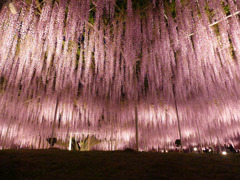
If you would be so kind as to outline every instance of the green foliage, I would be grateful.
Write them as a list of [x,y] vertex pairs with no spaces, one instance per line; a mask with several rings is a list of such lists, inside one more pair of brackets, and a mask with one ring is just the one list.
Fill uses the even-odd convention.
[[132,0],[133,8],[136,10],[144,11],[144,9],[146,9],[151,3],[151,1],[147,0]]
[[88,22],[92,24],[93,26],[95,22],[95,20],[96,8],[92,2],[90,5],[89,18]]
[[18,55],[19,55],[20,51],[20,46],[21,42],[19,38],[18,39],[18,35],[14,35],[14,41],[17,41],[16,51],[15,54]]
[[197,8],[197,14],[200,19],[201,17],[201,13],[199,8]]
[[91,55],[91,62],[90,67],[93,73],[95,72],[95,63],[94,58],[95,60],[94,56],[94,52],[92,52]]
[[91,136],[88,135],[81,143],[80,141],[81,145],[80,151],[88,151],[94,146],[100,143],[101,141],[97,139],[95,138],[97,137]]
[[[30,8],[30,6],[32,3],[34,1],[35,7],[36,7],[34,13],[36,14],[34,15],[40,16],[41,12],[42,14],[42,9],[45,3],[45,0],[30,0],[25,0],[25,3],[28,4],[28,8]],[[59,1],[57,0],[52,0],[53,5],[55,2],[55,1]]]
[[223,7],[224,11],[227,16],[231,14],[230,12],[230,8],[228,4],[223,1],[221,3]]
[[171,4],[170,1],[164,1],[164,8],[166,12],[166,14],[170,15],[174,18],[176,18],[176,1],[174,0],[172,0]]
[[71,51],[76,44],[74,41],[70,40],[68,43],[68,51]]
[[67,5],[65,12],[64,24],[65,28],[67,23],[67,18],[69,9]]
[[229,48],[230,53],[233,58],[234,60],[235,58],[235,53],[234,49],[231,38],[229,38],[230,47]]
[[208,18],[211,23],[212,21],[212,20],[215,14],[214,10],[209,8],[209,6],[206,2],[205,10]]
[[80,51],[80,46],[78,46],[76,57],[76,65],[75,70],[77,70],[79,65],[79,61],[81,50]]
[[56,4],[54,3],[59,3],[59,0],[52,0],[52,5]]
[[0,92],[4,91],[4,88],[6,84],[6,80],[4,76],[1,76],[0,81]]
[[188,5],[190,0],[181,0],[181,4],[184,6]]
[[216,36],[220,36],[220,33],[218,24],[216,24],[212,26],[213,29],[216,35]]
[[116,13],[120,14],[120,13],[125,11],[127,7],[127,0],[116,0],[116,6],[119,8],[116,9]]
[[64,49],[65,45],[65,40],[63,40],[62,43],[62,51]]
[[[73,136],[72,141],[72,142],[71,146],[72,150],[85,151],[90,151],[92,147],[100,143],[101,141],[95,138],[97,137],[93,136],[90,136],[88,135],[87,137],[82,140],[84,141],[80,141],[78,145],[78,143]],[[55,144],[66,148],[67,149],[69,145],[69,141],[65,141],[59,140],[53,143],[55,143]],[[80,147],[79,145],[80,143]],[[49,142],[50,144],[50,141]]]
[[[213,20],[214,15],[215,17],[215,13],[213,9],[209,9],[211,8],[209,6],[206,2],[205,11],[210,22],[214,21]],[[212,27],[214,31],[217,36],[220,36],[219,28],[218,24],[213,25]]]

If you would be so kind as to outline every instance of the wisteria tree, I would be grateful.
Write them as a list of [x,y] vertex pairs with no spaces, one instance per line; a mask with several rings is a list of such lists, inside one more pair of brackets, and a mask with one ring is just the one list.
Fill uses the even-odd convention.
[[210,146],[227,143],[239,145],[240,120],[239,105],[240,71],[239,67],[240,53],[240,2],[233,0],[192,0],[81,0],[15,0],[3,5],[0,14],[0,147],[9,148],[19,143],[21,147],[46,148],[50,145],[45,139],[54,137],[63,142],[69,142],[70,135],[81,141],[88,135],[102,141],[94,148],[106,150],[121,149],[128,147],[144,150],[164,148],[173,148],[176,139],[181,139],[181,144],[184,148],[195,145]]

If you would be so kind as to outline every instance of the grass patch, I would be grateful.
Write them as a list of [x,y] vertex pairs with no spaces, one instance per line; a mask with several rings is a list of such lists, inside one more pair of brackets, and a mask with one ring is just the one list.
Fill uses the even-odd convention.
[[144,152],[128,152],[118,151],[112,152],[96,151],[86,152],[54,150],[7,150],[3,151],[0,151],[0,179],[105,179],[186,179],[240,179],[240,174],[239,170],[240,166],[240,154],[228,154],[226,157],[219,154],[200,154],[168,153],[168,154]]

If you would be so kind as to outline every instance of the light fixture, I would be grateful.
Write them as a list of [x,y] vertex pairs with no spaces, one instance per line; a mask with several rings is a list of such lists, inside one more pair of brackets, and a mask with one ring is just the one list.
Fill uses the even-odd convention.
[[224,151],[223,150],[222,155],[227,155],[227,153],[228,152]]
[[17,14],[17,10],[18,11],[15,5],[13,0],[4,0],[6,1],[1,3],[5,3],[2,5],[5,6],[9,9],[12,14]]
[[198,150],[197,147],[194,147],[193,150],[196,151]]
[[12,14],[17,14],[17,10],[13,2],[11,2],[8,4],[9,10],[10,10]]
[[70,133],[69,145],[68,150],[71,151],[72,138],[72,133]]

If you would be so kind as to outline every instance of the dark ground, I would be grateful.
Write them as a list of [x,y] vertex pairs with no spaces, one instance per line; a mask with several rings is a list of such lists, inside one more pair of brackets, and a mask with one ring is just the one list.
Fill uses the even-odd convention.
[[97,151],[85,152],[54,150],[7,150],[3,151],[0,151],[0,179],[61,179],[90,179],[94,180],[101,179],[105,180],[110,179],[116,180],[125,179],[155,179],[159,180],[166,179],[195,179],[225,179],[229,180],[236,179],[240,180],[240,154],[229,154],[226,156],[219,154],[198,154],[170,153],[164,154],[160,153],[140,152],[122,152],[124,151],[107,152]]

